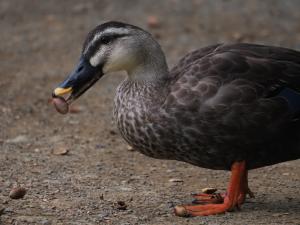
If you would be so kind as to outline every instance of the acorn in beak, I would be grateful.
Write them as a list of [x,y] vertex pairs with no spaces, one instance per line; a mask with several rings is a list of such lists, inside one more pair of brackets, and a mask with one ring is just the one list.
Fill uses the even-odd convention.
[[[82,56],[80,59],[78,64],[75,69],[68,77],[68,78],[55,88],[52,94],[54,106],[55,106],[58,112],[64,114],[68,112],[68,105],[70,104],[85,92],[103,76],[102,69],[100,66],[95,67],[90,65],[89,61]],[[69,93],[68,97],[64,98],[63,96],[67,95]]]

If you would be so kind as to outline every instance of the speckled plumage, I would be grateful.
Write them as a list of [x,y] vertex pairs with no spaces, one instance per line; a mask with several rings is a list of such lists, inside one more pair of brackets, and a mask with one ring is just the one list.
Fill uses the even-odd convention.
[[248,44],[233,44],[223,45],[219,44],[200,49],[192,52],[185,56],[170,72],[164,79],[154,82],[143,82],[126,79],[118,88],[115,100],[114,116],[122,136],[129,144],[142,153],[151,157],[184,161],[202,167],[213,169],[230,169],[231,164],[235,161],[246,160],[247,169],[251,169],[299,158],[300,154],[300,125],[298,111],[292,113],[289,106],[289,100],[279,95],[282,88],[289,88],[300,92],[300,52],[283,48]]
[[[135,26],[118,22],[108,22],[98,26],[87,36],[80,59],[74,71],[53,92],[53,102],[58,110],[63,113],[67,112],[68,106],[105,74],[124,70],[128,76],[119,86],[115,97],[114,116],[121,134],[126,141],[137,150],[146,155],[157,158],[184,161],[200,167],[212,169],[231,170],[231,177],[225,194],[199,194],[193,195],[196,204],[177,206],[173,209],[177,216],[200,216],[218,214],[230,211],[244,203],[247,194],[253,197],[248,185],[248,170],[300,158],[300,52],[284,48],[249,44],[220,44],[206,47],[192,52],[183,57],[173,69],[169,70],[162,49],[149,33]],[[61,96],[70,93],[66,100]]]

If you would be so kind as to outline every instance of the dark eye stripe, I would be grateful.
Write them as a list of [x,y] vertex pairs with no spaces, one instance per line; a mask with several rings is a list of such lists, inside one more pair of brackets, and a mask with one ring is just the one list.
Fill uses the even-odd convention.
[[121,37],[126,36],[123,34],[124,35],[118,34],[111,34],[107,35],[103,35],[100,39],[100,41],[99,39],[95,42],[98,42],[99,41],[101,45],[102,44],[106,44],[113,41],[114,40]]
[[98,52],[99,47],[102,45],[108,44],[120,37],[128,36],[128,34],[105,34],[99,38],[90,46],[85,55],[90,56],[94,55],[97,50]]

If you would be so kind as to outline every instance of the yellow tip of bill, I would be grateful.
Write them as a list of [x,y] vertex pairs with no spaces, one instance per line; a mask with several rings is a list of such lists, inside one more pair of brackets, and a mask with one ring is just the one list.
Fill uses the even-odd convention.
[[57,96],[60,96],[71,92],[72,91],[72,87],[66,88],[61,88],[59,87],[54,90],[54,94]]

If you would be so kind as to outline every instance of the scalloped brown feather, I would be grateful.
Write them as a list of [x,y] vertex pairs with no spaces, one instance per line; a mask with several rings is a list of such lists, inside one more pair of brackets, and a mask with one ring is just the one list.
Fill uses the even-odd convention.
[[231,164],[235,161],[245,160],[249,170],[255,168],[300,158],[300,123],[297,115],[289,111],[288,100],[277,95],[278,91],[285,87],[300,91],[300,52],[283,48],[249,44],[231,44],[225,45],[219,44],[194,51],[188,54],[173,68],[164,84],[143,84],[128,80],[124,81],[119,87],[115,100],[115,117],[123,138],[136,149],[151,157],[184,161],[202,167],[213,169],[230,169]]

